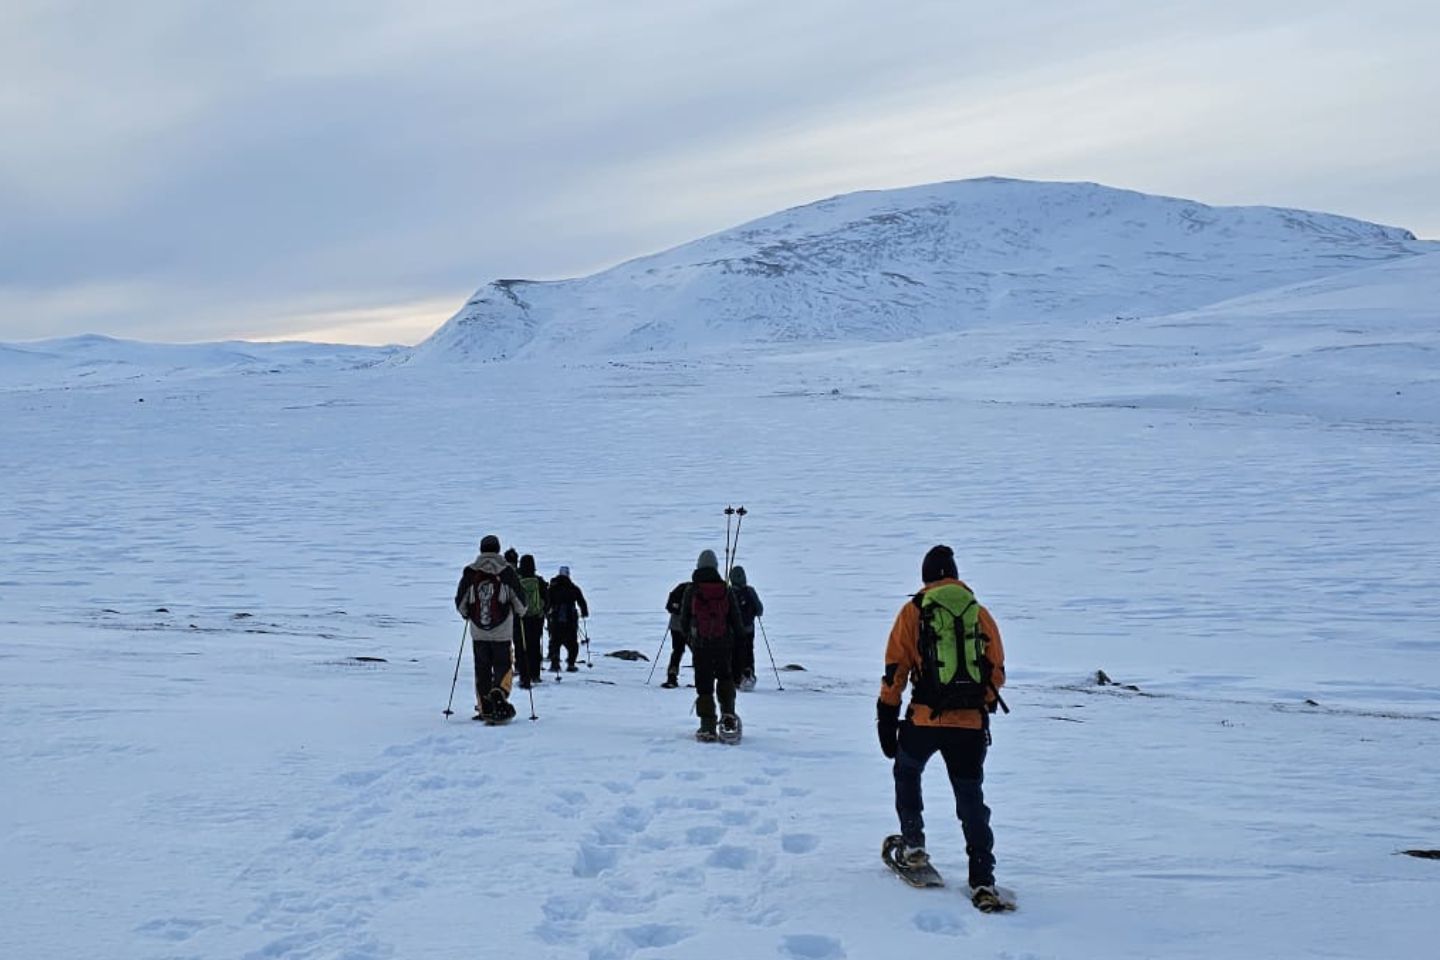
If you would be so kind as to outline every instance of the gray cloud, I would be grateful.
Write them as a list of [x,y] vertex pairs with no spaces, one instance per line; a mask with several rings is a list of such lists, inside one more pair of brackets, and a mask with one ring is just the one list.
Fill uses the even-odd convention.
[[1131,0],[1017,5],[1015,9],[951,2],[557,2],[516,5],[460,3],[9,3],[0,35],[0,191],[0,339],[91,332],[184,339],[342,328],[349,315],[424,317],[494,276],[571,276],[832,192],[986,174],[1088,180],[1206,200],[1307,206],[1392,222],[1440,235],[1440,199],[1432,188],[1440,137],[1428,113],[1440,94],[1426,48],[1440,21],[1426,4],[1379,0],[1358,14],[1351,3],[1161,5]]

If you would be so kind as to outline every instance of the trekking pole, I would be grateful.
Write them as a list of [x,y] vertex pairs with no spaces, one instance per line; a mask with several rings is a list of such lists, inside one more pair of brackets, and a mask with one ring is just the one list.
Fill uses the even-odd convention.
[[729,559],[726,566],[725,577],[726,583],[729,584],[730,570],[738,556],[738,544],[743,520],[747,512],[745,506],[740,506],[736,510],[738,517],[736,524],[734,541]]
[[593,669],[593,662],[591,658],[590,647],[590,640],[588,636],[588,618],[582,618],[581,623],[583,637],[583,641],[586,654],[586,663],[588,669]]
[[465,645],[466,634],[468,631],[468,621],[462,624],[462,633],[450,694],[447,706],[443,712],[444,716],[447,718],[453,714],[453,700],[455,691],[458,681],[458,675]]
[[529,720],[533,722],[538,719],[534,705],[533,685],[534,679],[529,676],[528,633],[522,620],[520,633],[521,639],[521,656],[525,665],[522,674],[526,681],[526,687],[529,698],[531,712]]
[[652,666],[646,681],[646,685],[649,685],[652,679],[659,660],[662,654],[666,638],[669,636],[669,629],[668,623],[656,652],[654,659],[652,661]]
[[728,505],[724,510],[727,520],[727,525],[724,561],[725,576],[728,583],[728,572],[731,562],[731,522],[736,511],[733,506]]
[[763,619],[757,615],[756,620],[760,627],[762,633],[769,657],[772,663],[772,668],[776,677],[779,690],[784,690],[773,655],[763,623]]

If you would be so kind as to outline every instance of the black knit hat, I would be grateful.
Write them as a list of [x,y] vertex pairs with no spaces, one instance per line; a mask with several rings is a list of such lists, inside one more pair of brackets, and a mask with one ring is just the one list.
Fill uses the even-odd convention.
[[519,557],[519,571],[522,575],[529,576],[533,576],[536,571],[535,561],[533,555],[526,554]]
[[922,563],[922,582],[929,583],[949,578],[958,578],[958,571],[952,549],[945,545],[936,545],[927,552]]
[[480,552],[484,553],[499,554],[501,546],[499,538],[494,535],[487,535],[481,539],[480,548]]

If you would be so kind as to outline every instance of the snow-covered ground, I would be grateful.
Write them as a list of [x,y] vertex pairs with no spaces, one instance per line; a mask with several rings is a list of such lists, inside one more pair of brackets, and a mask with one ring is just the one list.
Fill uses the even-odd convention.
[[[1240,389],[1206,405],[1203,381],[1134,363],[1125,350],[1074,352],[1044,331],[1025,341],[966,336],[1014,362],[955,364],[948,339],[884,347],[464,368],[412,366],[168,377],[0,392],[5,562],[0,581],[0,809],[5,810],[0,955],[7,957],[882,957],[927,950],[981,957],[1431,956],[1440,932],[1437,865],[1396,851],[1440,845],[1434,794],[1440,778],[1440,499],[1434,480],[1440,436],[1432,407],[1408,395],[1356,416],[1239,407]],[[888,766],[874,743],[873,708],[886,629],[935,541],[949,542],[1006,633],[1013,685],[987,770],[1002,882],[1020,892],[1021,913],[984,918],[951,890],[912,891],[883,870],[877,852],[894,819]],[[442,716],[461,628],[449,605],[457,572],[490,530],[553,569],[568,562],[591,599],[594,668],[536,690],[538,720],[496,729]],[[778,663],[805,665],[741,699],[747,741],[737,748],[694,744],[689,692],[644,684],[649,666],[603,656],[626,647],[653,656],[664,632],[663,597],[703,547],[722,548],[726,502],[748,505],[739,554],[767,603],[766,629]],[[963,845],[938,768],[927,779],[932,851],[942,871],[963,877]],[[1141,692],[1090,686],[1097,667]],[[1274,377],[1307,369],[1277,358]],[[467,707],[468,655],[456,703]]]
[[[1299,211],[1230,210],[1085,186],[983,181],[827,200],[539,293],[493,284],[419,350],[252,344],[139,344],[93,337],[0,346],[0,838],[0,958],[185,958],[736,957],[1302,957],[1430,958],[1440,937],[1440,865],[1399,851],[1440,847],[1440,364],[1440,253],[1400,230]],[[986,918],[951,890],[912,891],[879,864],[880,839],[895,828],[889,767],[876,746],[872,719],[886,633],[932,543],[947,542],[1006,634],[1013,714],[996,720],[988,774],[1001,882],[1019,891],[1020,913]],[[452,720],[442,717],[461,633],[450,603],[459,571],[486,532],[537,556],[544,573],[568,563],[592,602],[593,667],[536,690],[537,721],[490,729],[470,722],[468,652]],[[781,667],[741,700],[747,739],[736,748],[694,743],[690,693],[645,683],[651,665],[604,656],[627,648],[653,657],[665,633],[664,597],[702,548],[723,549],[727,502],[749,507],[738,550],[767,607],[765,634]],[[927,779],[932,856],[952,880],[964,877],[963,845],[938,763]],[[1136,690],[1093,684],[1097,668]]]

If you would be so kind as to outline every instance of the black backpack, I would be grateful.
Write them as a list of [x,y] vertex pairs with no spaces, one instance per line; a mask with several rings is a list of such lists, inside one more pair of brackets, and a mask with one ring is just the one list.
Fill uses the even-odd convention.
[[577,610],[574,602],[560,601],[550,608],[548,621],[552,629],[557,626],[567,627],[575,623]]

